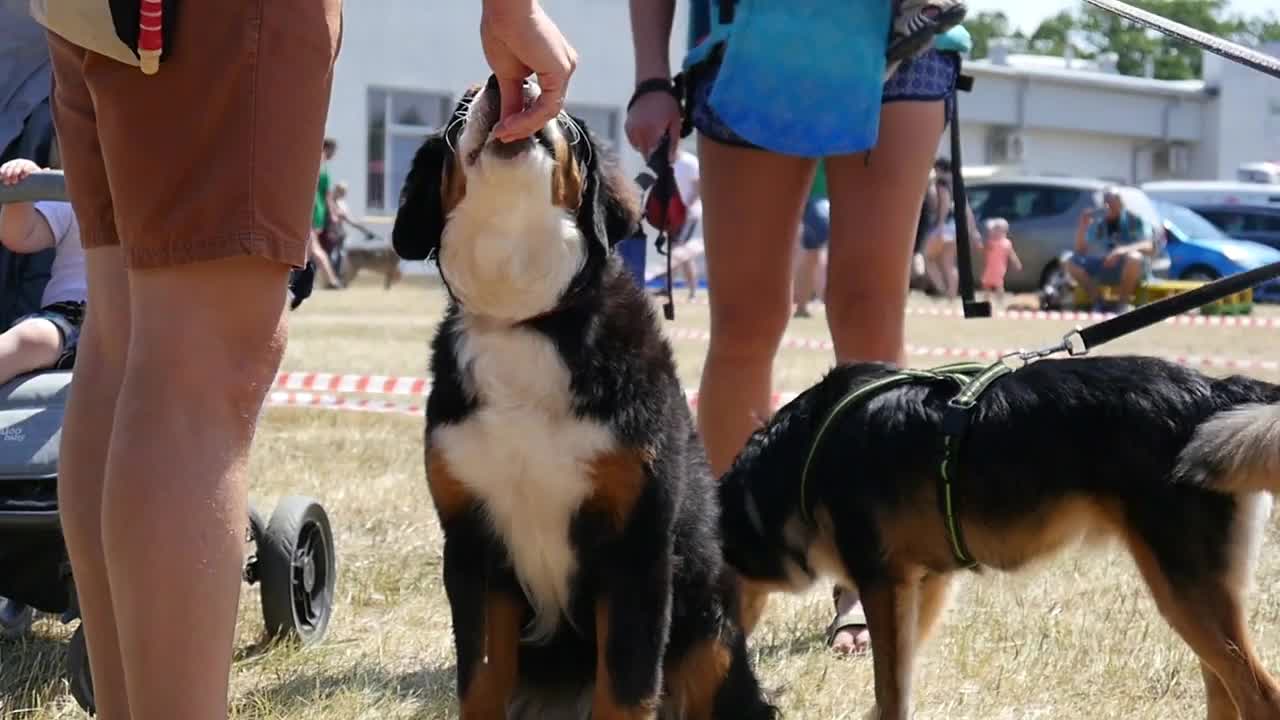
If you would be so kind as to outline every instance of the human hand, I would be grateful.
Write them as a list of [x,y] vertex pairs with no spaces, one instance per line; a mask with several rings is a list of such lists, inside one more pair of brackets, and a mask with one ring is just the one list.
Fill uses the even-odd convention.
[[[562,111],[570,79],[577,66],[577,53],[535,0],[484,0],[481,22],[481,40],[485,56],[498,80],[502,103],[499,122],[494,129],[494,136],[505,143],[530,136]],[[531,73],[537,77],[541,94],[529,108],[524,107],[522,83]]]
[[1093,208],[1085,208],[1080,215],[1080,225],[1085,226],[1091,223],[1095,212]]
[[628,113],[624,128],[630,144],[646,159],[657,149],[665,132],[671,139],[669,150],[669,161],[675,162],[683,120],[679,104],[673,96],[663,91],[647,92],[638,98]]
[[12,186],[24,180],[33,173],[38,172],[40,169],[37,164],[29,160],[19,158],[7,162],[0,166],[0,184],[7,186]]
[[1122,257],[1125,253],[1121,249],[1117,248],[1112,250],[1104,257],[1103,266],[1108,268],[1112,267],[1119,262]]

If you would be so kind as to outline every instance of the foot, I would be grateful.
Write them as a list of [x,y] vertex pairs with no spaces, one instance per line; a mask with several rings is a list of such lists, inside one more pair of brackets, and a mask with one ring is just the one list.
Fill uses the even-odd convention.
[[837,587],[832,590],[837,613],[828,629],[828,644],[831,649],[843,655],[862,655],[870,649],[871,641],[863,609],[855,593],[846,598],[841,588]]
[[799,318],[808,318],[812,316],[806,304],[799,304],[796,308],[794,315],[794,317]]

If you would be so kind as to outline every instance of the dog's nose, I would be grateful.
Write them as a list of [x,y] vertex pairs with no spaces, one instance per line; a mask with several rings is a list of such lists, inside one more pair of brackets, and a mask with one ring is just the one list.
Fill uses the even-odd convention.
[[498,79],[495,74],[491,74],[488,79],[485,87],[486,91],[499,91],[499,84]]

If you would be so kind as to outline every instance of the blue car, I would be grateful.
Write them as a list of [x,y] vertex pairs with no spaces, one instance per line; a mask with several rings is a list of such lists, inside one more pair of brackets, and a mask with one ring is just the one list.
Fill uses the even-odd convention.
[[[1202,216],[1186,207],[1162,201],[1155,201],[1156,209],[1163,218],[1163,225],[1166,232],[1166,251],[1170,261],[1168,277],[1176,279],[1209,281],[1280,261],[1280,250],[1252,241],[1236,239],[1225,234]],[[1280,302],[1280,278],[1266,282],[1253,290],[1255,302]]]

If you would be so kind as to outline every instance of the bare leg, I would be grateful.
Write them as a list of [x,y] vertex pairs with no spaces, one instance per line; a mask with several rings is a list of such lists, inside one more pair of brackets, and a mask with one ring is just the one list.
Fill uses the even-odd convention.
[[1091,303],[1095,304],[1099,301],[1100,297],[1098,286],[1084,269],[1071,262],[1066,262],[1065,267],[1068,274],[1079,286],[1085,290]]
[[[130,273],[132,333],[113,426],[129,430],[113,435],[107,459],[102,537],[133,720],[168,718],[225,720],[247,517],[245,467],[259,412],[284,350],[287,266],[255,258],[244,257]],[[191,632],[192,618],[199,618],[199,632]]]
[[[879,141],[869,163],[862,155],[828,158],[827,167],[832,206],[827,297],[827,318],[838,362],[875,361],[905,364],[905,308],[908,296],[910,264],[920,208],[923,203],[935,146],[920,139],[940,136],[944,122],[942,102],[897,102],[883,106]],[[866,630],[854,626],[836,633],[832,646],[844,652],[865,649],[870,640]],[[857,606],[856,593],[844,592],[838,602],[838,616]],[[954,250],[954,242],[942,244]]]
[[119,246],[94,247],[85,252],[89,296],[77,351],[76,366],[66,407],[61,437],[58,488],[59,511],[74,576],[90,662],[98,720],[118,720],[131,718],[111,592],[103,550],[102,506],[104,481],[116,407],[131,335],[129,285]]
[[791,255],[805,195],[816,166],[812,160],[729,146],[698,136],[702,177],[704,234],[711,319],[711,338],[701,378],[698,419],[699,429],[707,449],[713,474],[723,475],[760,419],[771,415],[770,399],[774,358],[791,313]]
[[21,374],[50,367],[57,361],[61,344],[61,337],[58,328],[50,321],[37,318],[23,321],[0,335],[0,383],[9,381]]
[[946,294],[947,283],[943,269],[943,256],[944,244],[940,234],[935,232],[927,240],[924,248],[925,264],[925,271],[931,286],[935,292]]
[[321,270],[330,288],[336,288],[343,285],[334,270],[328,254],[324,249],[319,240],[317,235],[314,231],[310,234],[309,247],[309,253],[311,258]]
[[[710,301],[711,337],[699,388],[698,428],[706,447],[712,472],[718,477],[726,471],[752,431],[772,413],[771,402],[773,361],[791,313],[793,253],[804,200],[816,167],[815,161],[724,145],[699,134],[706,267]],[[763,613],[767,596],[746,587],[743,598],[744,607],[750,609],[750,626]]]
[[797,317],[806,317],[810,315],[808,307],[817,293],[819,281],[818,277],[820,266],[820,249],[802,249],[800,253],[799,264],[797,275],[797,309],[795,313]]
[[959,275],[956,240],[944,243],[942,254],[942,261],[946,282],[946,294],[948,298],[956,298],[959,293]]
[[1141,280],[1143,265],[1143,258],[1138,252],[1122,257],[1123,267],[1122,276],[1119,288],[1120,302],[1130,304],[1134,302],[1136,291]]

